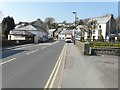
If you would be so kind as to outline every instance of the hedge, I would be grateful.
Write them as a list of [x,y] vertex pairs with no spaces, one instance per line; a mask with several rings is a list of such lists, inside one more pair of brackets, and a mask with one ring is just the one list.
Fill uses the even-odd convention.
[[120,48],[120,41],[119,43],[115,43],[105,42],[98,42],[92,41],[94,42],[90,42],[90,46],[96,48],[106,48],[104,47],[113,48]]

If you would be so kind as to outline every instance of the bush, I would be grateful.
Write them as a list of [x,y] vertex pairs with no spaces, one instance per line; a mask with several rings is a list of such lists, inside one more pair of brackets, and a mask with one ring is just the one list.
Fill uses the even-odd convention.
[[98,41],[103,42],[104,40],[103,35],[101,33],[98,39]]

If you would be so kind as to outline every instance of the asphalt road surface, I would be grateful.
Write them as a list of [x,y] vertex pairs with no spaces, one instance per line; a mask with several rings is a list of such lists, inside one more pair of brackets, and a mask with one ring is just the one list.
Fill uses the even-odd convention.
[[2,67],[2,88],[44,88],[47,81],[53,69],[55,64],[57,61],[63,47],[65,43],[64,41],[55,41],[57,42],[45,43],[29,46],[23,47],[12,50],[4,51],[2,54],[2,63],[0,64]]

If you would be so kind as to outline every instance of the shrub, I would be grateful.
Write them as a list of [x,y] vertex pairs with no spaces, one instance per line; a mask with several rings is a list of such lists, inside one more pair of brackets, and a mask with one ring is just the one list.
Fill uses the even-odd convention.
[[103,42],[104,40],[103,35],[101,33],[98,39],[98,41]]

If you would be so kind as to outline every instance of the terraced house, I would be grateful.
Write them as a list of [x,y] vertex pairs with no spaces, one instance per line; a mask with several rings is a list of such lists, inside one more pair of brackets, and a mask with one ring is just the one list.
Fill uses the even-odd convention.
[[100,35],[101,34],[106,42],[108,40],[112,41],[110,40],[114,41],[117,36],[116,35],[116,22],[112,14],[108,14],[110,15],[107,15],[99,17],[93,18],[88,21],[88,24],[91,24],[92,28],[91,26],[92,31],[92,35],[91,38],[94,42],[94,40],[98,40]]

